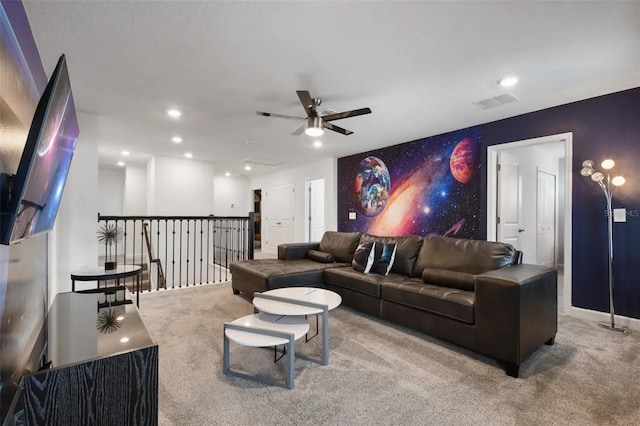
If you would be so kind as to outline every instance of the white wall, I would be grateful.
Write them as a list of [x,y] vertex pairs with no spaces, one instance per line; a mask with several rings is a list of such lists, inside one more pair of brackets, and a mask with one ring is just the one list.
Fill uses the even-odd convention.
[[214,168],[213,163],[188,159],[161,157],[155,157],[150,172],[150,177],[155,175],[154,183],[156,188],[151,188],[149,192],[152,202],[147,212],[148,215],[196,215],[203,216],[212,214],[214,210],[213,200],[214,190]]
[[149,211],[150,212],[155,211],[155,193],[156,187],[155,183],[156,169],[156,160],[154,156],[147,162],[146,169],[146,187],[145,185],[146,193],[146,200],[145,211],[144,215],[150,215]]
[[133,216],[147,215],[147,168],[142,166],[127,166],[125,176],[125,196],[124,215]]
[[213,182],[213,214],[217,216],[247,216],[248,212],[253,210],[253,198],[249,178],[245,177],[238,177],[216,176]]
[[[172,214],[183,215],[245,216],[254,209],[249,177],[237,177],[213,176],[213,163],[167,158],[153,158],[144,166],[131,165],[121,169],[101,167],[98,172],[99,187],[98,212],[103,215],[143,215],[164,214],[171,208]],[[181,204],[175,204],[176,199],[181,199]],[[160,176],[159,182],[154,177]],[[159,208],[165,213],[158,213]]]
[[[294,184],[295,192],[294,223],[294,242],[303,242],[305,239],[305,182],[310,179],[325,178],[325,229],[329,231],[337,231],[337,160],[334,158],[319,160],[318,162],[270,174],[257,177],[251,179],[249,195],[255,189],[263,189],[272,186],[290,183]],[[262,216],[268,216],[268,213],[263,210]]]
[[54,230],[51,234],[49,240],[50,283],[49,292],[51,303],[55,294],[71,290],[70,272],[74,270],[86,266],[97,266],[97,241],[96,237],[98,202],[98,154],[97,143],[88,135],[83,135],[82,130],[84,123],[99,120],[95,115],[78,112],[78,118],[80,134],[63,195]]
[[112,168],[100,167],[98,170],[98,211],[101,215],[120,216],[124,214],[124,201],[125,179],[125,169],[121,168]]

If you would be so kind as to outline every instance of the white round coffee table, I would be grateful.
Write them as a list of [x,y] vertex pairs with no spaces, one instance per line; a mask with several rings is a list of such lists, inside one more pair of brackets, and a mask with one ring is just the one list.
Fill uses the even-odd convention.
[[286,387],[292,389],[294,385],[294,368],[295,348],[294,341],[305,335],[309,329],[309,325],[304,317],[294,316],[275,315],[266,313],[258,313],[244,316],[224,325],[223,336],[223,373],[263,382],[267,384],[283,386],[282,384],[273,380],[236,371],[230,369],[229,354],[229,339],[241,345],[253,347],[265,347],[285,345],[287,356],[287,376]]
[[247,315],[230,322],[229,324],[240,326],[243,328],[227,328],[225,331],[226,336],[231,340],[243,346],[258,347],[263,347],[283,345],[287,344],[289,339],[272,334],[257,334],[254,329],[259,329],[275,331],[281,333],[288,333],[294,335],[294,340],[297,340],[306,334],[309,329],[309,323],[302,317],[276,315],[265,313]]
[[328,334],[328,311],[334,309],[339,306],[342,300],[340,295],[332,291],[319,288],[309,287],[290,287],[276,289],[254,294],[253,304],[255,308],[262,312],[279,315],[320,315],[322,319],[322,354],[321,365],[328,365],[329,361]]

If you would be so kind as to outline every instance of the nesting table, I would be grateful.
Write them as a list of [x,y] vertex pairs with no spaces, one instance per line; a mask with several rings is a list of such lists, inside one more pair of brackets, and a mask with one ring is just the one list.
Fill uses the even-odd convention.
[[328,319],[328,311],[334,309],[339,306],[342,300],[338,294],[332,291],[318,288],[308,287],[292,287],[288,288],[282,288],[254,294],[253,304],[258,311],[279,315],[317,315],[321,316],[322,326],[322,352],[321,365],[328,365],[329,361],[328,332],[329,328]]
[[320,316],[322,323],[322,358],[318,359],[301,355],[297,356],[328,366],[329,360],[328,329],[329,329],[328,312],[340,305],[342,299],[337,293],[324,289],[309,287],[292,287],[282,288],[254,294],[253,304],[258,313],[245,316],[224,324],[223,337],[223,369],[224,373],[255,380],[268,384],[283,386],[282,384],[265,378],[231,370],[229,366],[229,340],[244,346],[265,347],[285,345],[285,352],[288,351],[287,364],[287,378],[286,387],[292,389],[294,385],[294,376],[295,341],[307,334],[310,325],[306,319],[308,315]]

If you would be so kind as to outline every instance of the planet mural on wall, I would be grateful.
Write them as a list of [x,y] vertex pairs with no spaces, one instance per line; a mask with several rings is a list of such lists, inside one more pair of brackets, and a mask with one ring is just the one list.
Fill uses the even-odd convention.
[[472,177],[474,157],[475,157],[474,145],[471,139],[465,138],[456,145],[450,157],[450,169],[453,176],[458,182],[465,184],[469,183]]
[[390,194],[390,177],[388,168],[380,158],[373,156],[368,156],[361,161],[358,168],[354,183],[354,193],[356,200],[356,209],[363,215],[367,217],[375,217],[385,208]]

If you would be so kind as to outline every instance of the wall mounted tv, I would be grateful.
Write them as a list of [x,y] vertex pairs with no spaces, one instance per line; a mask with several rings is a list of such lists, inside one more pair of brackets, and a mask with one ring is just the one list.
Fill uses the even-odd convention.
[[62,54],[37,106],[17,171],[15,175],[3,174],[0,185],[0,192],[2,199],[0,229],[0,243],[9,244],[52,229],[53,227],[79,133],[78,125],[66,63],[65,55]]

